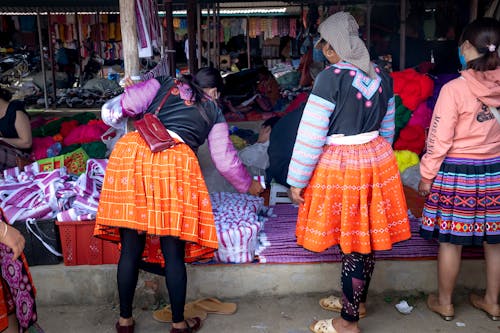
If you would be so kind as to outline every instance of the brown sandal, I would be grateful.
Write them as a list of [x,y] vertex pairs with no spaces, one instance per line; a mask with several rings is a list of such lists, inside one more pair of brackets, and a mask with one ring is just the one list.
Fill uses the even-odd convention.
[[[193,333],[198,331],[201,327],[201,320],[199,317],[195,317],[185,321],[187,326],[186,328],[176,328],[172,327],[170,331],[170,333]],[[190,323],[194,323],[193,322],[195,323],[191,326],[190,327]]]
[[500,319],[500,305],[496,304],[489,304],[484,302],[484,298],[476,294],[472,293],[469,295],[469,299],[472,305],[476,308],[481,310],[486,313],[489,318],[494,321],[499,321]]
[[445,305],[440,305],[439,302],[437,295],[431,293],[428,297],[427,301],[427,305],[430,310],[440,315],[445,321],[449,321],[453,320],[454,316],[454,309],[453,304]]
[[134,333],[135,322],[132,323],[132,325],[126,326],[121,326],[118,321],[115,326],[116,330],[117,333]]

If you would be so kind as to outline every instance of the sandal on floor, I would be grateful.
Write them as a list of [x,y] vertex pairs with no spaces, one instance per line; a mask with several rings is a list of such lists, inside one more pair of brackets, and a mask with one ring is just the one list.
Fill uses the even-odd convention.
[[[201,328],[201,324],[202,320],[198,317],[195,317],[185,321],[187,326],[186,328],[176,328],[172,327],[170,331],[170,333],[192,333],[196,332]],[[192,324],[191,326],[189,325]]]
[[[336,296],[331,296],[324,298],[320,299],[319,304],[323,309],[330,311],[338,312],[340,313],[342,309],[342,307],[341,298]],[[363,318],[366,317],[366,310],[362,312],[360,310],[359,314],[359,318]]]
[[500,305],[496,304],[489,304],[484,302],[484,298],[476,294],[472,293],[469,295],[469,299],[472,305],[476,308],[481,310],[486,313],[489,318],[494,321],[499,321],[500,319]]
[[[207,317],[207,312],[200,308],[194,305],[194,303],[186,303],[184,311],[184,318],[188,319],[197,317],[204,321]],[[155,311],[153,311],[153,318],[159,322],[168,323],[172,322],[172,314],[171,309],[169,304],[163,308]]]
[[430,310],[440,315],[445,321],[449,321],[453,320],[454,316],[454,309],[453,304],[445,305],[440,305],[439,302],[437,295],[431,293],[428,297],[427,301],[427,305]]
[[333,324],[332,319],[327,319],[325,320],[321,320],[317,321],[309,326],[310,331],[314,333],[337,333],[337,332],[333,326]]
[[117,333],[134,333],[135,322],[132,323],[132,325],[126,326],[121,326],[118,321],[115,326],[116,330]]
[[208,313],[229,315],[235,313],[237,309],[237,303],[229,303],[223,302],[215,298],[202,298],[194,302],[194,306],[200,308]]

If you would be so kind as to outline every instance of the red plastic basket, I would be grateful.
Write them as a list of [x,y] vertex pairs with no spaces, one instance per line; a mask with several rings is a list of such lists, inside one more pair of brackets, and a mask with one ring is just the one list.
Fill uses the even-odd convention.
[[60,236],[64,262],[66,266],[84,265],[117,264],[119,259],[120,253],[116,244],[108,241],[104,241],[93,236],[95,221],[80,221],[78,222],[55,222],[59,227]]

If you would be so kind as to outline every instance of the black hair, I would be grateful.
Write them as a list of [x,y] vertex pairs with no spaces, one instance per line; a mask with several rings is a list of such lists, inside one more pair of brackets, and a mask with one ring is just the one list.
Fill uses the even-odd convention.
[[220,92],[223,88],[223,80],[218,70],[212,67],[205,67],[198,70],[194,76],[188,74],[182,75],[179,80],[180,82],[188,84],[191,88],[193,92],[193,101],[196,103],[200,103],[205,97],[204,88],[217,88]]
[[2,99],[7,102],[9,102],[12,98],[12,94],[9,90],[2,88],[0,88],[0,99]]
[[479,71],[484,71],[493,70],[500,66],[500,57],[498,51],[500,44],[500,22],[496,19],[484,17],[475,20],[466,26],[460,38],[459,45],[461,45],[466,41],[476,48],[476,49],[481,56],[471,61],[467,62],[467,68]]
[[188,84],[193,92],[193,102],[195,102],[195,105],[198,110],[207,123],[209,123],[209,120],[205,110],[200,105],[201,102],[206,99],[205,95],[204,88],[217,88],[220,92],[223,87],[223,80],[218,70],[212,67],[204,67],[199,69],[194,76],[190,75],[183,75],[178,81]]

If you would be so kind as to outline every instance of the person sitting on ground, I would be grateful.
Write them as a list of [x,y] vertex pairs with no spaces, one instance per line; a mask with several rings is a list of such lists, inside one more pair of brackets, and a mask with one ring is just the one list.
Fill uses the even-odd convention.
[[[308,98],[310,94],[310,91],[303,92],[297,96],[295,100],[289,105],[294,107],[287,111],[285,115],[276,123],[270,135],[270,141],[267,153],[269,157],[269,166],[266,171],[266,180],[269,184],[273,180],[283,186],[290,187],[287,182],[288,168],[291,158],[299,124]],[[309,72],[314,84],[317,75],[324,69],[324,64],[319,62],[313,62],[309,68]]]
[[280,88],[279,84],[270,71],[265,67],[260,67],[257,72],[257,84],[255,90],[256,94],[239,105],[235,106],[228,100],[225,103],[227,107],[231,112],[238,113],[245,113],[250,111],[256,107],[262,111],[267,112],[273,111],[279,108],[280,92]]
[[0,87],[0,171],[17,166],[18,159],[29,159],[30,152],[32,145],[32,134],[29,116],[26,112],[22,101],[15,100],[11,101],[12,97],[12,93],[6,89]]
[[0,332],[5,333],[34,332],[43,332],[40,327],[36,324],[37,318],[35,299],[36,293],[26,259],[23,254],[23,250],[25,246],[25,239],[19,231],[7,223],[7,222],[0,208],[0,267],[1,271],[0,284]]
[[257,142],[244,148],[239,151],[238,155],[243,164],[247,167],[248,171],[254,176],[265,176],[265,171],[269,165],[269,157],[267,152],[270,142],[270,135],[274,125],[281,119],[279,116],[275,116],[263,122],[260,128]]

